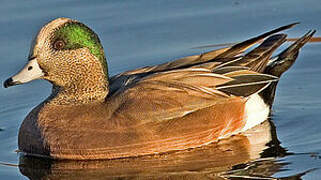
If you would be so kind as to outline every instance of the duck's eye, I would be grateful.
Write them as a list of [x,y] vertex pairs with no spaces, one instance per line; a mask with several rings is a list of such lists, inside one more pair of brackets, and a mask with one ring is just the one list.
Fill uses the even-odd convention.
[[62,40],[58,40],[56,41],[55,41],[53,45],[54,49],[59,50],[63,49],[65,45],[65,42]]

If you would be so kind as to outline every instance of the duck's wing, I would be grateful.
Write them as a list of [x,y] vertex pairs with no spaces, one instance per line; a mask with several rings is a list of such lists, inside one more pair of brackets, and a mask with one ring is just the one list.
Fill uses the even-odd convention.
[[138,80],[151,74],[165,71],[191,67],[198,68],[206,68],[211,70],[218,69],[225,66],[245,66],[250,67],[253,71],[263,72],[268,61],[271,56],[272,52],[284,42],[286,35],[281,34],[272,36],[268,38],[258,47],[248,53],[244,56],[237,56],[242,54],[245,50],[260,42],[267,37],[276,33],[290,28],[298,23],[294,23],[289,25],[278,28],[258,36],[237,44],[231,47],[224,48],[211,51],[203,54],[191,56],[186,57],[166,63],[160,65],[150,66],[130,71],[125,72],[114,76],[110,78],[110,92],[109,96],[116,92],[120,88]]
[[[247,68],[252,71],[263,73],[271,57],[273,52],[281,45],[286,41],[287,34],[277,34],[271,36],[263,41],[260,45],[249,52],[243,56],[239,57],[223,58],[216,58],[214,62],[208,62],[197,65],[191,66],[194,67],[203,67],[211,70],[214,72],[218,71],[222,68],[233,66],[231,67],[242,67]],[[232,55],[233,53],[235,51],[232,51]],[[215,64],[212,63],[217,63]]]
[[201,68],[188,68],[186,69],[169,71],[161,73],[154,74],[142,79],[136,83],[129,86],[110,97],[112,99],[116,99],[119,104],[118,108],[114,111],[114,115],[119,119],[124,118],[126,119],[139,120],[143,123],[167,120],[172,120],[183,117],[210,107],[218,106],[227,108],[234,105],[232,103],[241,104],[246,102],[246,97],[254,93],[256,93],[267,87],[271,83],[278,80],[273,76],[262,74],[247,70],[235,68],[220,74],[213,73],[207,69]]
[[130,75],[146,73],[151,73],[160,72],[164,71],[190,67],[212,61],[217,62],[216,64],[221,64],[221,62],[226,62],[232,60],[236,56],[242,54],[246,50],[256,44],[260,42],[271,35],[290,28],[291,28],[299,23],[294,23],[288,25],[277,28],[265,33],[237,44],[236,44],[231,47],[223,48],[211,51],[198,55],[188,56],[162,64],[153,66],[149,66],[130,71],[125,72],[115,76],[110,79],[112,80],[123,75]]
[[[191,66],[191,62],[189,58],[192,58],[192,56],[180,59],[179,62],[181,63],[172,62],[166,63],[169,64],[173,63],[180,66],[177,70],[182,69],[184,63],[189,64],[189,68],[203,68],[216,73],[221,73],[232,70],[231,68],[245,69],[254,71],[259,72],[263,72],[274,50],[278,47],[285,41],[286,35],[282,34],[278,34],[270,37],[265,40],[262,44],[243,56],[239,57],[235,57],[220,59],[213,59],[213,61],[202,61],[202,63],[197,63]],[[151,75],[156,72],[148,71],[153,69],[152,66],[149,70],[145,69],[145,70],[140,69],[134,72],[130,73],[126,72],[122,74],[117,75],[110,79],[110,91],[109,96],[110,96],[119,89],[123,88],[129,84],[135,83],[141,79],[147,77]],[[160,69],[166,69],[164,63],[164,65],[154,66],[154,68],[164,67]],[[204,58],[201,58],[204,60],[210,58],[206,55],[203,55]],[[237,50],[241,47],[236,46]],[[176,71],[174,70],[168,70],[171,72]],[[235,53],[234,49],[231,54]],[[163,73],[168,71],[163,70]]]

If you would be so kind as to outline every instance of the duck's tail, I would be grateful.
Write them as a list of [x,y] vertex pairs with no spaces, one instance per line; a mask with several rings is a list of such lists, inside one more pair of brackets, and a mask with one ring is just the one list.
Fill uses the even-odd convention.
[[[316,31],[315,30],[311,30],[292,44],[286,49],[273,58],[272,58],[268,61],[266,66],[263,71],[264,74],[269,74],[277,77],[281,77],[281,75],[285,72],[293,65],[297,58],[299,53],[300,48],[308,42],[312,37]],[[261,92],[260,91],[260,95],[268,105],[272,106],[274,100],[276,88],[278,82],[273,82],[272,84]]]
[[315,30],[311,30],[292,44],[286,49],[280,53],[275,57],[270,59],[264,71],[265,74],[268,74],[273,75],[279,77],[293,65],[297,58],[299,53],[300,48],[308,42],[312,37],[316,31]]

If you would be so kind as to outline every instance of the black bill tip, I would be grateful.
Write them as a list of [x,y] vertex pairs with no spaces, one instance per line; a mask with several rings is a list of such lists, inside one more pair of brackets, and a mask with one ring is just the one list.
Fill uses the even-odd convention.
[[15,84],[12,78],[10,78],[6,80],[3,85],[4,85],[5,88],[7,88],[11,86],[15,85]]

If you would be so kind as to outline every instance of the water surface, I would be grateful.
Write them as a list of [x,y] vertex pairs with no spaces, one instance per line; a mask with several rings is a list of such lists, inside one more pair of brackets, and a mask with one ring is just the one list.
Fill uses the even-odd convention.
[[[318,31],[316,35],[320,36],[321,25],[320,21],[321,5],[318,0],[291,0],[232,1],[206,0],[200,1],[180,0],[172,1],[168,0],[152,1],[145,0],[127,1],[78,1],[70,0],[62,1],[54,0],[49,2],[32,0],[28,1],[2,0],[0,8],[0,53],[1,57],[0,78],[2,82],[21,68],[27,60],[30,44],[33,37],[42,25],[55,18],[62,16],[80,20],[94,29],[99,35],[105,49],[111,74],[116,74],[123,71],[148,65],[158,64],[176,58],[203,52],[210,49],[192,49],[199,46],[241,41],[278,26],[300,21],[301,24],[287,32],[290,37],[296,37],[313,28]],[[223,171],[226,175],[223,177],[232,179],[244,175],[275,177],[289,177],[297,175],[304,179],[318,179],[321,170],[317,169],[321,167],[321,130],[321,95],[320,91],[321,65],[321,44],[311,43],[303,48],[295,65],[282,78],[279,84],[275,103],[273,109],[272,121],[275,125],[277,138],[282,145],[258,146],[254,154],[251,148],[242,146],[246,151],[237,152],[237,146],[233,146],[237,157],[229,155],[223,152],[219,158],[213,155],[216,151],[206,151],[202,153],[212,158],[204,158],[201,153],[172,155],[168,164],[164,163],[165,156],[159,157],[159,161],[151,159],[132,160],[140,166],[134,168],[132,163],[125,163],[121,161],[105,163],[100,162],[82,165],[95,170],[79,170],[78,164],[68,163],[55,163],[35,168],[27,168],[34,164],[40,164],[37,159],[24,159],[20,161],[27,162],[27,166],[18,168],[13,166],[0,165],[0,179],[18,179],[31,177],[30,172],[37,177],[57,177],[63,179],[59,174],[66,178],[78,172],[78,177],[86,177],[86,179],[98,179],[97,173],[102,177],[155,177],[170,177],[178,179],[183,177],[198,178],[219,178]],[[14,152],[17,148],[17,135],[19,126],[23,119],[30,110],[48,96],[51,87],[49,83],[42,81],[35,81],[28,84],[7,89],[0,87],[0,162],[18,164],[19,156]],[[115,167],[127,167],[111,176],[107,168],[118,169]],[[223,159],[230,163],[218,166],[218,159]],[[242,137],[236,141],[242,144],[243,140],[250,141],[247,137]],[[148,166],[156,168],[151,173],[147,168]],[[170,163],[182,160],[181,164]],[[47,172],[52,166],[55,171]],[[232,139],[228,144],[236,144]],[[255,159],[265,155],[264,159]],[[46,164],[46,161],[39,161]],[[244,168],[249,166],[253,168]]]

